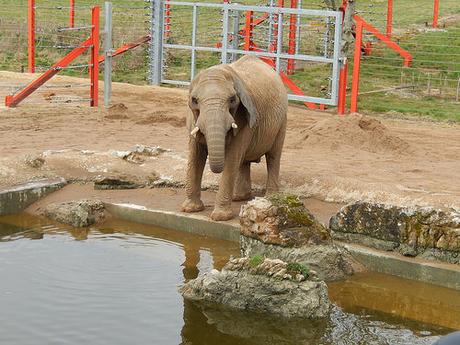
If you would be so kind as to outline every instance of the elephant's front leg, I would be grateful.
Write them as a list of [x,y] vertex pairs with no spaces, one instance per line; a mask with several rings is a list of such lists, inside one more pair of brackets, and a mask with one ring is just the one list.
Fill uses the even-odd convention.
[[190,138],[189,145],[189,153],[187,169],[186,186],[186,199],[182,205],[182,211],[187,212],[198,212],[204,210],[204,205],[201,199],[201,185],[204,168],[206,163],[207,153],[206,147],[197,142],[195,138]]
[[215,208],[211,215],[211,218],[216,221],[225,221],[233,218],[233,212],[231,206],[235,181],[239,172],[240,166],[242,162],[242,154],[240,145],[233,145],[227,151],[225,161],[224,170],[220,180],[219,187],[216,198]]

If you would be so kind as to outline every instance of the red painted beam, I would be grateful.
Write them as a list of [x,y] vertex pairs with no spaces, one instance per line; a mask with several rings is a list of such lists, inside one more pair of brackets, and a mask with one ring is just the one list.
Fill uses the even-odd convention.
[[413,59],[411,54],[406,50],[401,47],[396,43],[394,42],[384,34],[382,33],[376,28],[364,20],[364,19],[357,15],[355,15],[354,18],[358,26],[361,22],[363,28],[371,33],[381,41],[384,43],[391,49],[398,53],[404,60],[404,65],[409,66]]
[[70,9],[69,18],[69,28],[73,28],[75,23],[75,0],[70,0],[70,4],[69,4]]
[[[297,19],[297,15],[295,14],[290,14],[289,34],[288,35],[288,54],[295,54],[296,35]],[[288,75],[293,73],[294,72],[295,64],[295,60],[291,58],[289,58],[287,64],[287,73]],[[297,6],[297,0],[291,0],[291,8],[296,10]]]
[[393,15],[393,0],[387,0],[387,17],[386,34],[388,38],[391,38],[392,33]]
[[78,47],[73,50],[67,55],[62,59],[56,63],[49,69],[39,77],[30,83],[20,92],[13,96],[7,96],[5,99],[5,106],[13,107],[17,105],[23,100],[35,91],[42,85],[49,80],[55,75],[63,68],[67,66],[76,58],[90,48],[92,42],[91,38],[89,38],[85,41]]
[[28,0],[28,73],[35,73],[35,0]]
[[[142,37],[135,41],[130,43],[128,43],[118,48],[113,52],[112,57],[122,54],[141,45],[142,44],[149,42],[151,38],[149,35]],[[99,63],[101,63],[105,61],[105,57],[106,56],[103,55],[99,56]]]

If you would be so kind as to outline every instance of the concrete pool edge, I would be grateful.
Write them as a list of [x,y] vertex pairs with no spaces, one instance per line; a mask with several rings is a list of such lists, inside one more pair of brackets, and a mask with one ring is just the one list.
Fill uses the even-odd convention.
[[[359,245],[336,241],[337,244],[348,250],[353,257],[371,271],[388,274],[404,278],[428,283],[453,289],[460,290],[460,266],[456,265],[417,259],[407,258],[398,254],[381,251]],[[240,227],[238,221],[222,222],[211,221],[207,216],[147,208],[141,205],[126,203],[104,203],[108,212],[120,219],[182,231],[204,236],[213,237],[234,242],[240,242]]]
[[143,206],[129,203],[110,203],[104,202],[105,207],[109,213],[118,218],[139,223],[156,226],[168,229],[183,231],[203,236],[212,237],[239,243],[240,231],[239,223],[235,221],[219,222],[212,221],[207,217],[202,215],[154,209],[149,209]]
[[56,178],[54,179],[44,179],[25,183],[0,190],[0,216],[18,213],[22,212],[29,206],[43,197],[61,188],[67,184],[66,180],[62,178]]

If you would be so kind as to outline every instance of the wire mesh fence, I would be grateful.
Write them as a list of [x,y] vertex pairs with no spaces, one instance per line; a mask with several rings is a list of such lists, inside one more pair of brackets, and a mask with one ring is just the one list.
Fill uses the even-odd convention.
[[[359,87],[359,111],[390,112],[422,114],[442,118],[460,118],[460,2],[456,0],[439,0],[439,13],[435,16],[435,0],[355,0],[357,14],[409,53],[412,57],[410,66],[404,66],[401,56],[369,32],[365,33],[362,49],[362,61]],[[74,26],[81,30],[68,30],[71,9],[69,0],[36,0],[36,59],[37,71],[44,70],[83,40],[91,20],[89,9],[95,5],[103,6],[104,0],[76,0]],[[27,14],[28,0],[0,0],[0,69],[21,72],[27,71]],[[151,15],[153,0],[113,0],[113,46],[116,48],[150,34],[151,28]],[[306,20],[298,18],[295,25],[296,37],[295,52],[300,51],[327,55],[331,53],[330,33],[333,29],[327,20],[311,18]],[[295,62],[293,73],[289,69],[287,59],[282,59],[282,68],[294,82],[311,95],[326,96],[330,91],[329,69],[313,63]],[[113,80],[134,83],[148,83],[149,52],[146,44],[116,57],[113,61]],[[191,25],[193,13],[188,9],[166,7],[165,28],[166,38],[169,43],[189,42],[192,34]],[[197,44],[217,47],[222,37],[222,24],[219,10],[209,11],[200,14],[196,30]],[[246,0],[237,2],[243,5],[280,6],[308,9],[338,9],[343,0]],[[166,70],[165,78],[189,79],[191,75],[189,64],[191,56],[188,52],[179,53],[166,49],[164,58]],[[275,16],[269,16],[259,23],[252,23],[254,42],[258,49],[269,50],[276,24]],[[195,72],[220,62],[219,53],[201,51],[196,54],[197,68]],[[62,73],[67,75],[84,76],[88,71],[88,61],[85,55]],[[237,46],[244,48],[244,35],[241,31],[247,18],[244,13],[238,13]],[[282,24],[284,50],[289,51],[289,36],[292,22],[286,17]],[[350,77],[353,67],[353,49],[349,49],[347,55],[351,64],[349,71]],[[254,13],[254,21],[264,17],[264,13]],[[348,78],[348,92],[353,79]],[[104,25],[104,16],[101,15],[101,29]],[[216,0],[203,0],[199,2],[219,2]],[[389,2],[393,9],[389,13]]]
[[357,14],[389,37],[412,56],[410,66],[404,66],[402,57],[367,31],[364,37],[360,82],[359,107],[361,111],[406,113],[419,114],[440,118],[460,118],[459,94],[460,90],[460,2],[456,0],[439,0],[439,13],[435,12],[435,1],[431,0],[408,1],[396,0],[384,1],[357,1]]

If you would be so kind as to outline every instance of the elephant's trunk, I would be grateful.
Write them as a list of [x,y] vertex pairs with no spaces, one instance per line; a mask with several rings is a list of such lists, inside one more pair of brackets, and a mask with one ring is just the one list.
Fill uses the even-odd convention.
[[210,168],[213,173],[220,173],[224,170],[225,152],[225,145],[226,135],[228,130],[224,116],[225,112],[221,110],[215,110],[210,112],[206,112],[206,118],[205,133],[207,144],[209,158]]

